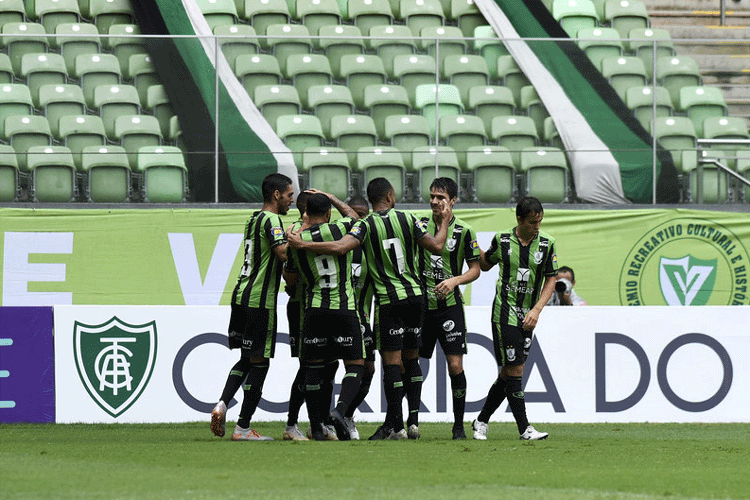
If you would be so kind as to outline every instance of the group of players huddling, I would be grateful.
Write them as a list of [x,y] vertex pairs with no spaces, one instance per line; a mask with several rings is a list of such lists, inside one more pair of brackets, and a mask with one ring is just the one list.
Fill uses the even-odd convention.
[[[506,397],[518,427],[520,439],[537,440],[549,437],[528,424],[522,387],[523,370],[540,312],[554,291],[557,263],[554,238],[538,230],[543,217],[543,206],[535,197],[522,198],[516,208],[517,227],[496,233],[487,252],[480,250],[474,229],[451,212],[458,198],[458,186],[451,178],[435,178],[430,187],[431,216],[420,219],[408,212],[395,209],[395,190],[385,177],[369,181],[366,194],[373,212],[363,198],[353,197],[348,204],[329,194],[313,189],[302,192],[295,201],[301,217],[285,231],[280,215],[286,215],[293,200],[292,180],[279,173],[267,175],[262,184],[263,206],[248,219],[245,231],[245,261],[231,299],[228,346],[241,349],[240,359],[231,369],[223,391],[211,415],[210,429],[217,437],[225,436],[227,405],[241,386],[244,396],[232,441],[270,441],[249,426],[261,397],[263,385],[275,350],[277,297],[283,275],[290,298],[287,308],[292,356],[300,362],[291,390],[285,440],[341,440],[360,439],[352,414],[367,396],[375,370],[375,349],[380,353],[387,410],[385,420],[369,440],[419,439],[418,419],[423,378],[419,358],[430,358],[438,341],[445,354],[451,383],[454,419],[452,439],[465,439],[464,414],[467,383],[463,367],[467,331],[460,285],[470,283],[498,263],[499,272],[492,314],[493,345],[500,371],[472,428],[474,439],[486,440],[489,419]],[[341,359],[346,369],[337,402],[330,412],[334,378]],[[311,422],[306,434],[300,431],[297,420],[303,402]],[[401,402],[406,396],[408,412],[405,424]],[[331,222],[332,207],[342,216]]]

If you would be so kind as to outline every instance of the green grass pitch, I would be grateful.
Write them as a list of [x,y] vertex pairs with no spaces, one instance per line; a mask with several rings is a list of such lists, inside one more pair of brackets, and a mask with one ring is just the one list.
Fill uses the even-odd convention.
[[[0,497],[5,500],[42,499],[264,499],[497,499],[508,500],[551,499],[623,499],[750,498],[750,424],[538,424],[538,429],[551,432],[548,441],[521,442],[512,423],[491,423],[488,441],[451,441],[449,423],[422,423],[420,441],[282,442],[283,422],[260,422],[253,425],[259,432],[276,437],[276,442],[236,442],[211,436],[207,422],[180,424],[45,425],[23,424],[0,424]],[[362,423],[358,426],[364,439],[375,431],[375,424]]]

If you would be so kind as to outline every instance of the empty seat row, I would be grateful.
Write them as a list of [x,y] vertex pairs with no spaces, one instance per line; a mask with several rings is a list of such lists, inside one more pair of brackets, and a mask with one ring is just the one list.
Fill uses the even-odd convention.
[[631,30],[650,27],[650,20],[645,3],[639,0],[553,0],[547,5],[553,16],[570,37],[575,38],[578,34],[579,30],[587,28],[593,28],[601,24],[613,28],[619,33],[621,38],[627,38]]
[[100,33],[107,34],[112,24],[133,24],[135,18],[130,0],[32,0],[33,9],[27,9],[24,0],[3,0],[0,15],[0,28],[9,23],[21,23],[29,21],[43,25],[47,34],[54,34],[57,26],[68,23],[76,23],[88,20],[99,29]]

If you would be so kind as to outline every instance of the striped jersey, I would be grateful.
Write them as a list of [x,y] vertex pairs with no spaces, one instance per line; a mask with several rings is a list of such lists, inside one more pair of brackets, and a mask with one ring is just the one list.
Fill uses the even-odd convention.
[[[428,309],[433,310],[463,303],[463,298],[459,287],[455,287],[453,291],[443,299],[438,299],[433,291],[437,284],[445,280],[462,274],[464,261],[467,263],[480,260],[480,251],[475,230],[460,219],[453,217],[448,228],[446,243],[440,255],[434,255],[423,248],[418,255],[418,264],[420,276],[424,285],[428,300]],[[435,235],[437,231],[437,226],[431,216],[422,218],[421,222],[426,228],[428,233]]]
[[352,252],[352,282],[357,303],[357,308],[362,324],[369,323],[370,312],[374,294],[374,287],[372,277],[368,272],[367,265],[363,250],[361,246],[356,246]]
[[276,258],[272,248],[287,242],[280,215],[267,211],[255,211],[247,222],[245,230],[244,263],[232,296],[232,303],[252,308],[275,309],[279,290],[283,264]]
[[[310,251],[296,249],[288,252],[287,271],[299,273],[305,292],[304,305],[306,309],[313,308],[344,311],[356,311],[356,302],[354,290],[352,283],[352,251],[340,256],[323,255]],[[333,223],[316,224],[302,231],[299,236],[305,241],[323,242],[341,239],[352,227],[354,220],[349,217],[345,217]]]
[[384,211],[372,212],[366,217],[357,221],[349,233],[361,242],[367,262],[369,273],[372,277],[378,304],[390,304],[422,295],[421,285],[416,267],[416,258],[419,247],[416,241],[427,234],[417,218],[413,214],[393,209]]
[[528,246],[521,245],[514,228],[499,232],[493,237],[490,247],[485,254],[488,262],[499,265],[499,272],[492,312],[492,322],[513,326],[520,326],[526,314],[537,302],[546,277],[557,275],[557,259],[555,247],[555,238],[541,231]]
[[[289,302],[302,302],[304,294],[303,289],[302,283],[298,282],[294,285],[286,285],[286,290],[289,295]],[[303,223],[302,220],[298,220],[293,223],[291,227],[291,231],[298,232]]]

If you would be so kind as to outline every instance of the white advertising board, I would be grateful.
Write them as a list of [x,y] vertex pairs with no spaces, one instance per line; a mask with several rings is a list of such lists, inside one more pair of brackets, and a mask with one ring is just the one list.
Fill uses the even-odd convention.
[[[746,307],[672,307],[647,306],[641,307],[551,307],[544,310],[526,368],[526,399],[531,422],[750,422],[750,368],[745,360],[750,349],[750,310]],[[240,354],[225,347],[229,308],[225,306],[55,306],[54,310],[55,340],[56,421],[62,423],[79,422],[177,422],[206,420],[221,392],[228,373]],[[466,420],[473,419],[497,373],[489,327],[490,307],[474,306],[466,308],[470,350],[464,361],[468,383]],[[286,315],[280,307],[277,349],[254,420],[285,420],[290,386],[298,368],[298,362],[289,355]],[[450,382],[440,349],[431,360],[422,360],[424,375],[422,421],[452,421]],[[357,416],[361,421],[381,421],[385,410],[378,369],[370,393]],[[512,421],[505,402],[492,420]],[[231,406],[228,419],[237,419],[240,405]],[[307,420],[304,407],[300,419]]]

